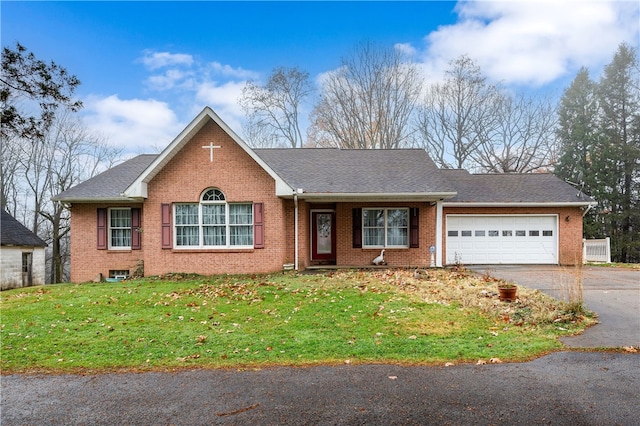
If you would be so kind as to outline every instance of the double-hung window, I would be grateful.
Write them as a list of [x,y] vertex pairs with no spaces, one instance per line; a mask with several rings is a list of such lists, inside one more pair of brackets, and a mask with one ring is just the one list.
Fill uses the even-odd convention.
[[363,228],[363,247],[408,247],[409,215],[409,209],[405,208],[389,208],[385,209],[380,208],[376,209],[362,209],[363,218],[362,222]]
[[131,228],[132,224],[131,219],[131,208],[111,208],[107,211],[109,212],[108,223],[109,249],[131,249]]
[[253,247],[254,230],[253,225],[253,203],[227,203],[224,193],[217,189],[210,189],[204,192],[199,203],[182,203],[174,205],[175,225],[175,246],[182,248],[246,248]]

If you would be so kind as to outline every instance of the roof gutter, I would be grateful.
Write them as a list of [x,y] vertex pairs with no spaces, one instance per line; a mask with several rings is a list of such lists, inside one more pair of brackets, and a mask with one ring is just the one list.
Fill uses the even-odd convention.
[[486,202],[443,202],[443,207],[573,207],[594,206],[598,203],[594,201],[581,201],[579,202],[498,202],[494,203]]
[[[356,201],[372,201],[376,202],[383,201],[418,201],[431,202],[440,201],[454,197],[457,193],[453,192],[425,193],[320,193],[304,192],[295,194],[299,199],[307,201],[335,201],[339,202]],[[293,194],[288,196],[282,196],[282,198],[293,198]]]

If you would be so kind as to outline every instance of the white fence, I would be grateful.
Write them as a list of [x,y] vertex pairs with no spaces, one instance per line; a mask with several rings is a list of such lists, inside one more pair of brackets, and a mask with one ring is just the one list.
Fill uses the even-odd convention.
[[611,262],[610,243],[610,238],[608,237],[604,239],[583,240],[583,263],[592,262],[598,262],[609,263]]

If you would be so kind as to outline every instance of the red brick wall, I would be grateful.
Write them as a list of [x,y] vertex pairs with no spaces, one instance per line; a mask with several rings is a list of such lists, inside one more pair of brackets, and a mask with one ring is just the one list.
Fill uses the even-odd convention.
[[[106,276],[110,269],[127,269],[133,271],[138,259],[144,259],[145,275],[157,275],[170,272],[188,272],[205,274],[266,272],[280,270],[284,262],[293,260],[293,245],[287,238],[293,233],[287,221],[293,214],[284,212],[287,205],[292,209],[292,202],[275,197],[275,181],[214,122],[207,123],[154,178],[148,185],[148,199],[144,202],[142,214],[142,250],[125,251],[96,250],[96,207],[113,207],[117,205],[74,204],[72,208],[72,233],[71,237],[72,261],[72,281],[77,282],[92,280],[100,273]],[[198,202],[203,191],[213,186],[224,192],[228,202],[264,202],[265,249],[245,250],[182,250],[161,248],[161,204],[179,202]],[[210,162],[209,150],[201,148],[211,142],[222,147],[214,150],[214,163]]]
[[539,208],[493,208],[445,207],[443,210],[443,263],[447,260],[445,259],[446,249],[446,214],[453,214],[553,214],[558,215],[558,246],[559,250],[558,257],[560,265],[574,265],[582,262],[582,242],[583,234],[582,211],[579,207]]
[[[101,273],[104,277],[109,277],[109,270],[134,270],[138,261],[144,258],[144,250],[97,250],[97,208],[112,207],[141,207],[141,204],[73,204],[71,210],[71,231],[70,235],[71,253],[71,282],[77,282],[92,281]],[[142,238],[143,242],[145,236],[143,232]]]
[[385,249],[385,259],[389,266],[430,266],[430,256],[429,247],[435,244],[435,227],[436,209],[426,203],[339,203],[336,208],[337,244],[337,265],[348,266],[357,266],[370,265],[372,260],[380,254],[380,249],[360,248],[353,248],[352,239],[353,232],[352,213],[352,208],[384,208],[397,207],[410,208],[419,207],[419,248],[395,248]]

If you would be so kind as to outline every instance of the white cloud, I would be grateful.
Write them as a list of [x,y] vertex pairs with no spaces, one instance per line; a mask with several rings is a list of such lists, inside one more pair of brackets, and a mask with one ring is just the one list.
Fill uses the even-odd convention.
[[240,68],[234,68],[229,65],[220,64],[219,62],[213,62],[209,64],[210,69],[216,74],[222,76],[237,79],[241,79],[245,80],[258,78],[258,73]]
[[193,56],[189,54],[178,54],[167,52],[154,52],[146,49],[143,56],[140,60],[148,69],[153,70],[170,66],[180,65],[190,67],[194,61]]
[[241,124],[244,119],[244,113],[239,105],[238,100],[242,94],[242,90],[245,86],[245,81],[228,81],[223,83],[219,83],[212,81],[206,81],[199,85],[196,95],[196,99],[206,105],[210,106],[234,131],[239,132],[241,129]]
[[450,61],[465,53],[478,63],[485,74],[494,80],[517,84],[542,85],[575,72],[580,67],[597,68],[610,61],[621,42],[637,43],[639,35],[638,22],[640,15],[640,7],[637,2],[577,1],[512,1],[508,2],[480,1],[459,3],[456,8],[460,18],[458,23],[440,28],[425,38],[427,45],[423,58],[426,69],[441,76]]
[[408,56],[413,56],[417,53],[417,49],[414,47],[409,43],[398,43],[394,45],[394,48],[400,52]]
[[84,101],[83,120],[88,129],[105,137],[110,145],[121,147],[128,153],[152,153],[161,150],[173,140],[183,128],[184,124],[179,122],[175,114],[166,103],[151,99],[134,99],[122,100],[116,94],[105,98],[91,97]]

